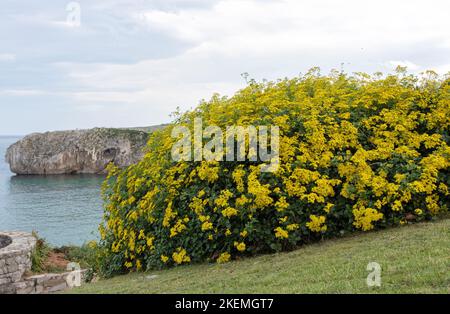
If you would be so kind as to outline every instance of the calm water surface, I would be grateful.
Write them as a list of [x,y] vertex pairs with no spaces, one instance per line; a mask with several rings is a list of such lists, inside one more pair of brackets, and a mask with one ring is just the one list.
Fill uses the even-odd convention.
[[0,231],[14,230],[23,231],[35,231],[53,245],[81,244],[89,240],[98,238],[97,228],[102,216],[102,201],[100,195],[100,187],[104,177],[96,175],[78,175],[68,176],[64,175],[52,176],[16,176],[9,171],[9,165],[5,162],[4,157],[7,147],[21,138],[0,136]]

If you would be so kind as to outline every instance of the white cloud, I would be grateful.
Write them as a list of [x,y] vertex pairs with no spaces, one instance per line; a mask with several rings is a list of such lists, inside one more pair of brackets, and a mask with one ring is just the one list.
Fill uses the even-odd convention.
[[388,45],[415,42],[432,39],[437,40],[448,39],[448,30],[450,25],[448,17],[448,5],[446,1],[437,1],[432,4],[421,1],[395,1],[383,0],[369,3],[357,0],[341,1],[328,0],[314,1],[299,1],[295,0],[275,1],[232,0],[219,2],[210,9],[189,9],[170,12],[158,10],[151,10],[141,14],[141,22],[144,21],[150,29],[157,29],[177,38],[194,44],[198,50],[211,53],[240,55],[245,54],[277,54],[281,51],[293,53],[308,50],[327,49],[345,50],[354,46],[377,49],[382,48],[387,49]]
[[[187,8],[170,11],[157,10],[137,11],[130,13],[136,23],[189,44],[189,48],[179,55],[168,58],[145,60],[132,64],[85,64],[69,63],[56,65],[65,71],[71,79],[92,92],[77,94],[77,100],[96,102],[150,103],[156,106],[195,105],[201,97],[207,98],[214,92],[229,94],[244,84],[239,73],[248,72],[254,77],[271,79],[295,75],[313,66],[321,66],[325,68],[338,67],[343,62],[350,65],[350,69],[366,71],[385,69],[391,70],[397,65],[404,65],[414,71],[437,65],[422,62],[421,55],[407,49],[424,45],[438,45],[449,40],[450,21],[447,17],[448,5],[446,1],[436,1],[432,5],[419,1],[394,1],[383,0],[370,4],[355,0],[341,2],[329,0],[313,1],[286,1],[223,0],[210,7]],[[436,47],[427,47],[431,51]]]
[[[63,96],[77,111],[92,113],[111,124],[141,125],[167,122],[169,114],[178,106],[185,109],[196,105],[200,99],[210,97],[213,93],[232,94],[245,84],[240,74],[247,71],[255,79],[272,79],[295,76],[313,66],[321,66],[324,72],[344,64],[345,71],[390,71],[398,65],[407,66],[410,71],[417,72],[432,68],[442,74],[450,70],[450,21],[448,14],[450,7],[448,0],[437,0],[430,3],[418,0],[341,1],[329,0],[306,1],[288,0],[220,0],[213,3],[199,0],[192,6],[180,0],[148,2],[115,0],[111,2],[83,4],[83,30],[66,32],[71,44],[89,47],[82,35],[94,34],[102,49],[92,51],[91,63],[77,62],[75,57],[64,63],[53,63],[48,69],[62,75],[60,85],[68,87],[48,96]],[[64,26],[65,10],[61,6],[59,13],[36,15],[24,17],[23,22],[53,24],[53,30]],[[107,60],[123,60],[123,64],[97,61],[115,54],[113,50],[126,35],[141,42],[130,41],[130,49],[119,58]],[[60,61],[70,49],[68,40],[54,53]],[[27,94],[26,90],[17,89],[16,95]],[[166,52],[168,42],[176,48]],[[154,51],[158,53],[147,55],[145,51]],[[131,60],[141,60],[131,64]]]
[[0,95],[3,96],[20,96],[18,97],[27,96],[34,96],[47,95],[50,93],[48,92],[43,90],[27,89],[6,89],[4,90],[0,90]]
[[15,54],[7,53],[0,53],[0,62],[11,62],[16,60],[16,56]]

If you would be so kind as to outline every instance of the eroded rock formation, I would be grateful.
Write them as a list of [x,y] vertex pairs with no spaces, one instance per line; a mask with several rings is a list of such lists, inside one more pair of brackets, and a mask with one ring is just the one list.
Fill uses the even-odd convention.
[[62,131],[30,134],[8,148],[5,157],[10,166],[11,171],[17,174],[67,174],[90,173],[104,173],[107,165],[111,162],[120,167],[126,167],[139,161],[143,156],[143,149],[146,144],[149,134],[142,131],[122,129],[94,128],[96,129],[84,130]]

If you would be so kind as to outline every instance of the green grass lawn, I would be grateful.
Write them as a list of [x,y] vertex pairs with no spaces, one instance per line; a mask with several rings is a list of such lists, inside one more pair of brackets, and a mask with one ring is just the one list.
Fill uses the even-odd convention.
[[[371,232],[305,246],[292,252],[267,255],[249,258],[220,265],[216,264],[204,264],[184,266],[162,271],[154,271],[147,273],[136,273],[103,280],[68,291],[68,293],[450,293],[450,217],[438,221],[405,226],[382,231]],[[367,287],[366,278],[369,273],[366,269],[368,262],[377,262],[382,266],[381,287]],[[151,275],[158,276],[152,279]]]

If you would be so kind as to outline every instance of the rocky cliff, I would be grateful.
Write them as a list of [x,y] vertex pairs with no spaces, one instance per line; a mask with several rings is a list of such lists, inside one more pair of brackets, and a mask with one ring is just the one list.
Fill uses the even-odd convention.
[[90,173],[104,173],[107,165],[111,162],[122,168],[137,162],[143,157],[143,149],[147,141],[149,134],[144,131],[121,129],[96,128],[87,130],[62,131],[30,134],[8,148],[5,157],[10,166],[11,171],[17,174],[67,174]]

